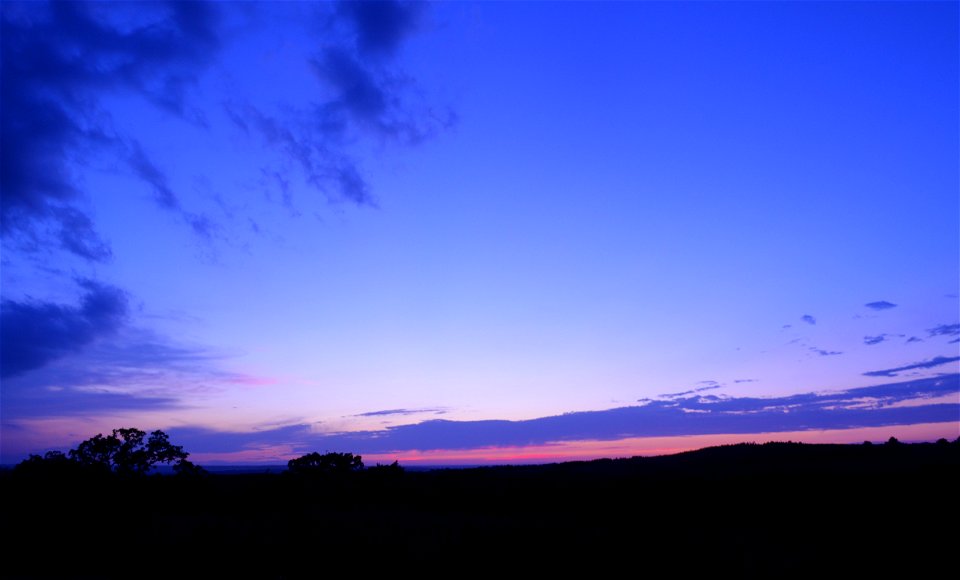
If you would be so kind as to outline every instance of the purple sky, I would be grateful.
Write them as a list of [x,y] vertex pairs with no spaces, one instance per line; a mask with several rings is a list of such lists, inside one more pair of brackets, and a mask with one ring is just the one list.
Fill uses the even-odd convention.
[[[168,430],[174,442],[208,461],[281,461],[312,450],[353,451],[388,458],[433,453],[443,461],[503,459],[497,451],[572,446],[588,456],[609,442],[808,433],[811,440],[854,440],[863,433],[925,438],[960,436],[960,146],[957,3],[85,3],[3,2],[2,8],[2,321],[1,462],[7,463],[123,426]],[[618,452],[644,451],[643,443],[623,443]]]

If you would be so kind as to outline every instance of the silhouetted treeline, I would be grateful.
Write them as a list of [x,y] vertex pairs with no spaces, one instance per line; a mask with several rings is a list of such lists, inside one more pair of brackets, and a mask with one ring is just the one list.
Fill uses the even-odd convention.
[[960,477],[960,443],[901,444],[893,441],[874,445],[745,444],[710,448],[671,456],[540,465],[409,472],[396,464],[363,469],[359,456],[310,454],[287,473],[132,477],[52,474],[20,469],[0,475],[5,535],[3,577],[130,577],[183,575],[188,555],[190,577],[313,578],[332,574],[331,561],[368,569],[411,567],[419,574],[450,575],[462,570],[490,573],[588,570],[592,576],[611,574],[625,565],[634,575],[734,573],[739,576],[806,576],[818,574],[933,576],[940,567],[955,568]]

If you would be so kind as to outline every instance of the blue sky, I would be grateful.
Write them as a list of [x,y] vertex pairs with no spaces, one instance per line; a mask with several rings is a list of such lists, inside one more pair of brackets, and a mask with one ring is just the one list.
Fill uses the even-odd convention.
[[[484,449],[660,437],[809,432],[856,440],[860,429],[883,427],[916,438],[959,436],[960,200],[958,193],[958,16],[956,3],[348,3],[158,4],[3,3],[2,461],[8,462],[121,426],[168,430],[210,461],[280,461],[325,445],[404,458],[427,451],[468,450],[481,462]],[[768,412],[804,403],[803,421]],[[842,405],[812,399],[844,392]]]

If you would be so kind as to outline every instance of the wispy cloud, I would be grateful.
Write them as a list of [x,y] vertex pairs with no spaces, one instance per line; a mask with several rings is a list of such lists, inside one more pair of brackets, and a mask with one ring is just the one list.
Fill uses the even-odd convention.
[[[83,171],[109,158],[109,170],[132,178],[142,186],[155,210],[171,215],[199,239],[209,242],[222,232],[222,225],[193,205],[198,201],[176,188],[168,167],[152,153],[148,137],[138,125],[124,126],[112,106],[118,100],[161,111],[171,131],[209,128],[208,118],[222,115],[222,97],[214,94],[202,99],[196,89],[214,66],[236,66],[220,57],[236,36],[227,30],[241,19],[251,19],[288,6],[281,3],[244,6],[206,2],[99,3],[89,2],[4,2],[0,22],[0,149],[4,152],[0,166],[0,228],[4,248],[46,262],[74,257],[89,263],[109,262],[115,252],[96,226]],[[225,108],[235,124],[278,153],[288,165],[301,165],[308,186],[355,204],[374,203],[361,169],[347,151],[359,140],[391,140],[402,145],[418,142],[443,129],[453,116],[441,114],[418,99],[422,92],[391,61],[407,38],[416,31],[428,6],[417,3],[378,2],[321,4],[304,8],[313,18],[299,20],[300,32],[313,34],[312,43],[299,57],[307,77],[313,62],[315,81],[298,104],[280,105],[291,115],[267,115],[256,101]],[[2,377],[14,378],[56,362],[62,379],[72,376],[77,381],[110,381],[112,375],[147,381],[153,376],[198,372],[170,342],[142,340],[125,345],[100,341],[130,324],[126,292],[109,284],[86,281],[79,306],[48,300],[2,300]],[[271,182],[283,189],[282,203],[293,206],[289,174],[233,165],[259,178],[272,174]],[[261,227],[236,204],[227,213],[255,232]],[[62,361],[67,358],[96,362],[94,366]]]
[[722,385],[715,381],[700,381],[700,384],[706,384],[706,386],[696,388],[682,392],[661,394],[657,397],[666,398],[675,398],[706,391],[718,389],[722,387]]
[[930,337],[941,336],[960,336],[960,323],[953,324],[942,324],[928,330],[929,335]]
[[201,213],[195,213],[188,211],[183,207],[179,198],[169,186],[166,174],[159,169],[145,154],[138,143],[134,143],[130,146],[129,159],[129,164],[134,173],[152,188],[154,200],[159,208],[173,213],[181,218],[200,238],[208,240],[212,237],[215,226],[209,217]]
[[181,408],[197,404],[205,398],[235,388],[247,388],[273,384],[275,379],[227,370],[232,354],[201,346],[182,344],[153,332],[138,328],[122,327],[82,348],[60,353],[57,359],[47,359],[44,364],[5,379],[3,387],[4,423],[24,418],[51,418],[80,415],[94,417],[100,413],[121,410],[155,410]]
[[906,336],[902,334],[894,334],[884,333],[879,335],[873,336],[865,336],[863,340],[864,344],[869,345],[874,345],[879,344],[891,338],[903,338]]
[[834,351],[822,349],[815,347],[810,346],[809,349],[812,352],[820,356],[834,356],[843,354],[843,351]]
[[817,321],[815,317],[811,315],[807,314],[806,314],[801,317],[802,321],[806,323],[811,325],[815,325]]

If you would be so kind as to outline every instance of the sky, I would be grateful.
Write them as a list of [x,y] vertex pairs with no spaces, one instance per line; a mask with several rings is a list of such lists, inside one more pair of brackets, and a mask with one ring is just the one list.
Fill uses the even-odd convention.
[[4,2],[0,77],[2,241],[0,348],[0,463],[11,463],[121,427],[164,430],[200,464],[278,463],[314,451],[350,451],[370,461],[434,464],[538,462],[672,452],[736,441],[927,441],[960,436],[960,76],[957,2],[278,3]]

